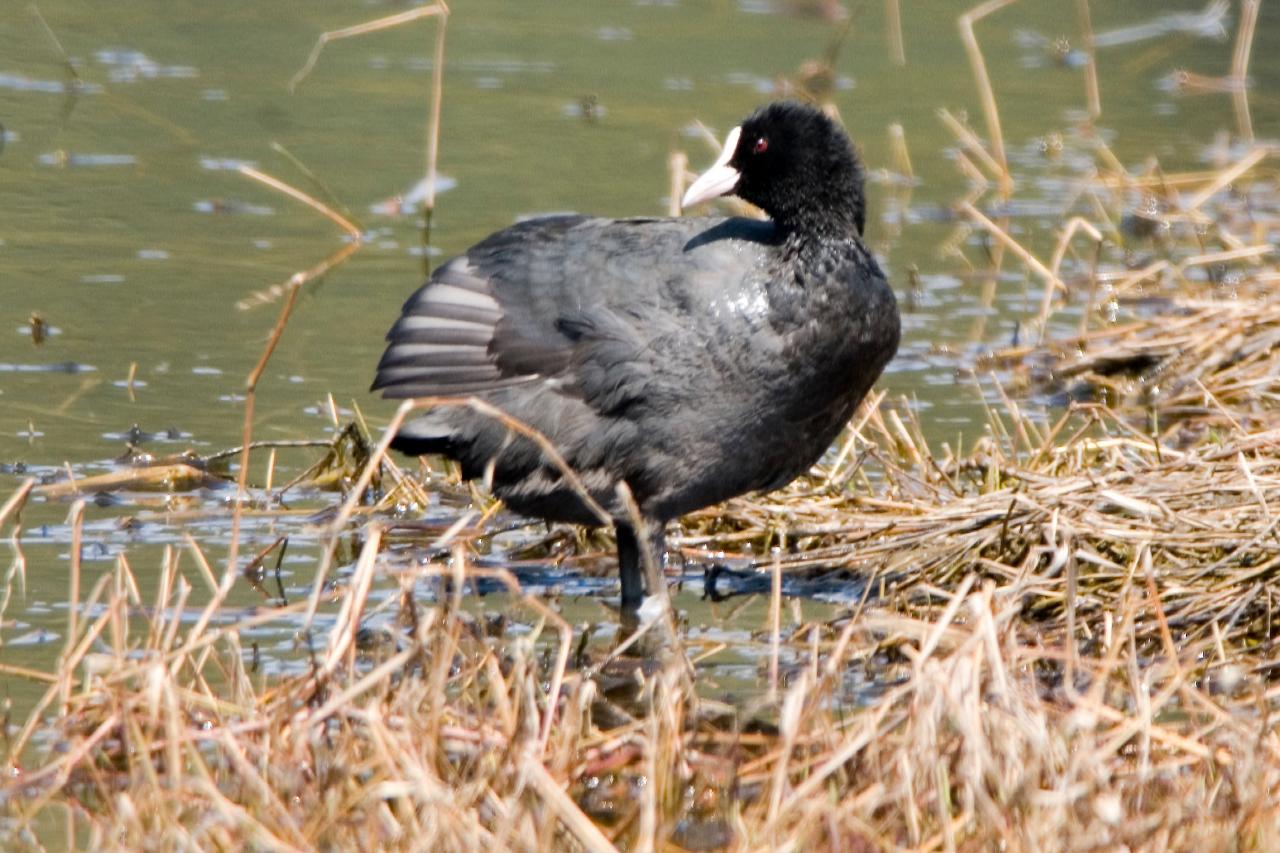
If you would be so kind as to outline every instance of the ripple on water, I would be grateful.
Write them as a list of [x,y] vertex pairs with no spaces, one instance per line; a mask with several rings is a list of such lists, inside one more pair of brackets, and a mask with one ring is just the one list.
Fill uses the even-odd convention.
[[19,373],[57,373],[76,374],[88,372],[94,372],[98,369],[95,366],[71,361],[40,364],[8,363],[0,362],[0,373],[10,372]]
[[61,639],[61,634],[45,628],[34,628],[16,636],[5,639],[5,645],[10,647],[17,646],[29,646],[44,645],[57,642]]
[[257,161],[234,158],[221,157],[201,156],[198,161],[202,169],[213,171],[239,171],[242,167],[257,168]]
[[261,216],[267,216],[274,215],[276,211],[271,206],[254,204],[234,199],[222,199],[201,199],[193,202],[193,209],[199,213],[220,214],[235,214]]
[[329,418],[335,410],[339,418],[343,419],[354,417],[354,411],[349,408],[339,406],[333,408],[326,402],[306,406],[301,410],[307,415],[316,417]]
[[[39,330],[39,334],[48,337],[61,335],[63,331],[60,327],[48,325],[44,325]],[[31,324],[24,324],[16,327],[15,330],[17,334],[29,337],[37,333],[36,328]]]
[[107,432],[102,433],[102,437],[109,441],[122,442],[137,445],[148,442],[188,442],[193,438],[193,434],[173,426],[154,432],[144,430],[139,425],[135,424],[126,430]]
[[127,48],[105,48],[95,52],[95,59],[99,64],[107,67],[109,79],[114,83],[134,83],[146,80],[169,79],[191,79],[197,77],[199,73],[195,67],[182,65],[167,65],[156,62],[140,51]]
[[137,159],[134,155],[122,154],[100,154],[96,153],[80,154],[73,154],[61,151],[43,153],[39,156],[38,161],[41,165],[61,167],[109,167],[133,165],[137,163]]
[[[0,72],[0,89],[7,89],[23,92],[45,93],[52,94],[67,94],[71,87],[64,80],[43,80],[12,72]],[[77,94],[97,94],[102,92],[102,85],[83,81],[73,85]]]
[[773,79],[748,72],[732,72],[726,75],[726,84],[737,86],[744,86],[759,94],[772,94],[775,89],[775,83]]

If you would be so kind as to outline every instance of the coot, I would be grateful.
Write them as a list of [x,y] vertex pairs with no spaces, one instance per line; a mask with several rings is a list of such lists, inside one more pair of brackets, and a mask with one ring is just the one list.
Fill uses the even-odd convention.
[[[684,207],[734,193],[763,210],[771,221],[736,218],[640,218],[616,220],[563,215],[528,220],[496,233],[440,267],[404,305],[372,384],[388,398],[473,394],[537,430],[551,442],[612,520],[617,534],[623,608],[634,609],[643,598],[643,547],[656,559],[664,554],[664,525],[683,514],[748,492],[778,489],[811,467],[827,449],[897,349],[900,327],[894,294],[861,238],[865,217],[863,169],[843,129],[820,111],[797,102],[766,104],[729,133],[718,161],[689,187]],[[472,409],[437,408],[401,427],[391,446],[409,455],[441,454],[459,461],[465,478],[486,478],[495,494],[521,515],[594,526],[601,522],[534,442]],[[648,535],[639,535],[618,489],[620,481],[628,485]]]

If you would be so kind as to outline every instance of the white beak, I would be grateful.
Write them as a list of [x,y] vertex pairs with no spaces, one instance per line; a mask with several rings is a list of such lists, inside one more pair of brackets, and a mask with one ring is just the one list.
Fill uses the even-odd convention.
[[727,135],[723,149],[715,163],[695,180],[688,188],[681,202],[682,208],[687,208],[713,198],[725,195],[734,191],[740,178],[740,173],[728,164],[736,151],[741,131],[741,127],[735,127]]

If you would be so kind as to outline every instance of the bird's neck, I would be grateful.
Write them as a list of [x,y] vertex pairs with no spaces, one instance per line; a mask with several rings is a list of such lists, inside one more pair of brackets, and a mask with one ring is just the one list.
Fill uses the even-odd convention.
[[803,210],[796,215],[775,221],[784,235],[784,243],[787,254],[802,259],[811,259],[830,254],[833,249],[846,244],[860,243],[861,220],[854,217],[852,210],[845,215],[834,215],[828,208],[821,215],[815,214],[807,216]]
[[778,205],[769,213],[776,223],[799,244],[818,244],[859,239],[865,223],[865,209],[861,186],[856,182],[834,181],[816,186],[811,194],[798,198],[791,204]]

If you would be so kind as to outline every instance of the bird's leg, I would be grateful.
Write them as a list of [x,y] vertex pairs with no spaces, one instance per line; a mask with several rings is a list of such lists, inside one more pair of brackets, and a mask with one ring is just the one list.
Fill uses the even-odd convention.
[[644,598],[643,569],[643,557],[634,531],[630,525],[619,523],[615,525],[621,587],[621,606],[623,611],[636,611]]
[[[646,524],[643,545],[633,526],[625,523],[615,523],[618,549],[621,590],[621,606],[624,611],[638,609],[643,600],[646,589],[652,594],[656,584],[662,583],[663,571],[666,550],[664,525],[654,523]],[[652,576],[648,566],[652,566]]]

